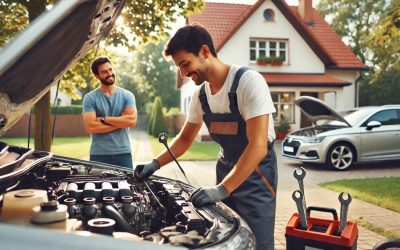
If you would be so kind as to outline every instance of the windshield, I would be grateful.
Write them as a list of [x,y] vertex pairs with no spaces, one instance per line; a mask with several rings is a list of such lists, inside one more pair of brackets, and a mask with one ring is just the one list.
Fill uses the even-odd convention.
[[[357,109],[349,110],[338,112],[352,127],[356,125],[370,115],[375,109],[376,108],[363,108],[361,109]],[[323,124],[327,125],[342,126],[348,126],[343,122],[335,120],[329,120],[331,121],[327,121]]]

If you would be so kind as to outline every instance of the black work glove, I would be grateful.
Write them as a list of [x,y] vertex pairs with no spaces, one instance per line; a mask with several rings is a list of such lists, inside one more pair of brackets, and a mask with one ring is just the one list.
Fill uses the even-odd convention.
[[207,204],[211,204],[222,200],[228,197],[230,195],[224,187],[220,184],[216,186],[209,188],[205,187],[201,187],[197,189],[191,194],[190,199],[195,206],[203,206]]
[[143,165],[137,165],[134,171],[134,176],[137,180],[142,181],[146,180],[149,176],[151,176],[154,172],[160,168],[160,166],[157,160],[153,159],[153,160],[151,163]]

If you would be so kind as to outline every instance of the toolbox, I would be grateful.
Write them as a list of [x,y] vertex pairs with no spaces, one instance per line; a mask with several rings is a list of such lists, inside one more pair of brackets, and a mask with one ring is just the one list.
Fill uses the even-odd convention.
[[[313,207],[311,206],[307,208],[307,228],[303,229],[301,226],[300,217],[298,213],[293,214],[287,224],[285,233],[286,239],[286,246],[287,250],[294,250],[319,249],[334,250],[357,249],[358,229],[356,223],[351,221],[347,221],[345,227],[339,235],[339,222],[336,210],[332,208],[318,207]],[[333,214],[333,219],[324,219],[311,217],[311,211],[327,212]]]

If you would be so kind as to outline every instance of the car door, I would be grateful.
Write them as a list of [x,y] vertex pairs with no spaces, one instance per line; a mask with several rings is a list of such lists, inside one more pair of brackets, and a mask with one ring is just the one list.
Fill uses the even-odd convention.
[[[374,114],[364,122],[361,128],[361,156],[362,160],[382,160],[396,158],[400,158],[400,109],[389,109],[380,111]],[[379,127],[376,127],[371,129],[367,129],[367,124],[372,121],[377,121],[383,124]]]

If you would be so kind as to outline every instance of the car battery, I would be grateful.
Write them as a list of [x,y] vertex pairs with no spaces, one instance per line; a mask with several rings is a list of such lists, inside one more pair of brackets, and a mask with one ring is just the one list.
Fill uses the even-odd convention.
[[[335,209],[322,207],[310,207],[307,208],[307,229],[302,229],[301,227],[300,218],[298,213],[293,214],[286,227],[285,238],[286,236],[286,246],[287,250],[305,250],[309,249],[342,250],[357,249],[358,229],[356,223],[351,221],[347,221],[346,225],[341,233],[338,233],[339,223],[337,213]],[[312,210],[316,211],[332,213],[333,219],[314,218],[309,215]]]

